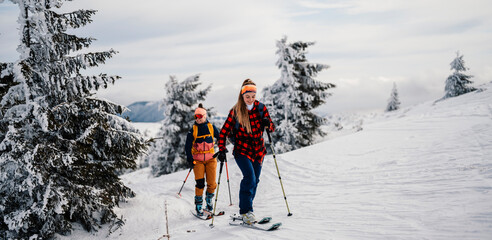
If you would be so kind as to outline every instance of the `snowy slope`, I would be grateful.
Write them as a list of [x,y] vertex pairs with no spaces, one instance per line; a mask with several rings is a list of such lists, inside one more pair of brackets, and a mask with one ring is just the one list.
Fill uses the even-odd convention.
[[[216,217],[212,230],[208,225],[210,221],[198,220],[189,213],[193,206],[194,184],[192,172],[182,192],[183,198],[175,197],[188,171],[183,171],[157,178],[149,178],[149,170],[145,169],[123,176],[123,181],[137,193],[136,197],[121,205],[116,211],[126,219],[126,225],[109,236],[108,239],[158,239],[166,233],[164,204],[167,200],[169,225],[171,239],[405,239],[492,239],[492,83],[480,91],[435,103],[429,102],[383,115],[378,120],[364,125],[364,130],[322,142],[313,146],[277,156],[279,166],[292,216],[287,218],[287,212],[272,156],[266,157],[254,207],[257,216],[271,215],[275,221],[280,221],[284,224],[278,231],[264,232],[228,225],[228,216]],[[233,159],[229,156],[229,173],[233,205],[229,207],[229,200],[225,168],[221,178],[218,207],[230,214],[238,211],[238,192],[241,175]],[[73,235],[59,239],[103,239],[108,235],[106,228],[93,235],[77,229]]]

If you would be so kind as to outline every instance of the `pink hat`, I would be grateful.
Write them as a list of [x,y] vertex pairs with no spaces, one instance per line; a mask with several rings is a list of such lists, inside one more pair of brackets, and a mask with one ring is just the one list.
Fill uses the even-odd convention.
[[207,112],[203,107],[201,103],[199,105],[195,110],[194,114],[197,115],[197,114],[206,115]]
[[206,110],[202,108],[196,108],[194,114],[196,115],[197,114],[206,115]]

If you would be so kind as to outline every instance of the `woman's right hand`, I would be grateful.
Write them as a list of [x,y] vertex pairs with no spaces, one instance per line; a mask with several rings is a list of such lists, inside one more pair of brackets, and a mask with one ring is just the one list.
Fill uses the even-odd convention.
[[270,132],[271,132],[272,127],[272,123],[270,122],[268,118],[264,118],[262,119],[262,123],[261,123],[263,128]]

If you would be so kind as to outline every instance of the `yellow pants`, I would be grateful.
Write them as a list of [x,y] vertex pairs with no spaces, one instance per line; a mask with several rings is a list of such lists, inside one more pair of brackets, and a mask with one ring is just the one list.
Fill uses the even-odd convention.
[[217,159],[213,158],[205,161],[196,161],[194,167],[194,172],[196,184],[195,189],[195,196],[202,196],[204,191],[205,183],[205,176],[206,174],[207,192],[210,193],[214,193],[217,186],[216,181],[216,175]]

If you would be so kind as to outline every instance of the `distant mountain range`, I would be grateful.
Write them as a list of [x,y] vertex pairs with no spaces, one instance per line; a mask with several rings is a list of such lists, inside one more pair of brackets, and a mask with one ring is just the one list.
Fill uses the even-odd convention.
[[123,113],[121,117],[127,117],[133,122],[158,122],[164,119],[164,109],[159,109],[160,101],[140,101],[138,102],[134,102],[126,107],[130,110]]
[[[159,122],[165,119],[164,114],[165,108],[160,109],[159,106],[162,103],[159,101],[138,101],[126,106],[130,110],[128,110],[121,115],[124,118],[128,117],[132,122]],[[219,127],[226,121],[227,115],[216,113],[213,109],[210,117],[207,119],[212,123]]]

